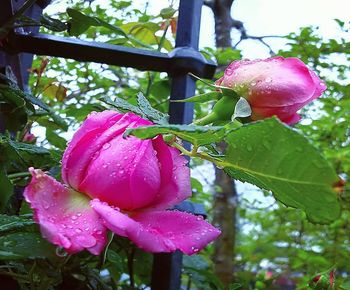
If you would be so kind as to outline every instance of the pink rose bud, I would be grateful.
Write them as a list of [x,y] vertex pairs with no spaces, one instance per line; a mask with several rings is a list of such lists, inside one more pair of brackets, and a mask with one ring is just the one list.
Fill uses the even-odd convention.
[[25,134],[23,138],[23,142],[30,143],[35,143],[35,142],[37,138],[35,135],[29,132],[25,133]]
[[127,237],[146,252],[171,252],[178,249],[187,254],[194,254],[218,236],[220,231],[199,217],[183,212],[167,210],[191,195],[189,168],[186,166],[187,162],[178,150],[167,145],[161,136],[148,140],[141,140],[133,136],[123,138],[123,134],[127,128],[151,125],[153,123],[131,113],[119,114],[113,110],[90,114],[75,135],[66,150],[62,160],[62,173],[63,185],[39,170],[30,169],[33,177],[25,192],[25,197],[35,211],[35,217],[41,227],[43,235],[53,243],[64,248],[69,252],[76,252],[85,248],[94,254],[99,254],[106,243],[106,230],[108,229],[121,236]]
[[312,289],[321,290],[330,290],[334,289],[335,278],[334,275],[335,270],[333,268],[333,270],[316,275],[309,283],[309,285]]
[[226,69],[223,77],[219,79],[216,83],[218,85],[231,88],[236,91],[238,95],[247,99],[252,109],[252,120],[257,120],[267,118],[275,115],[282,121],[288,124],[292,124],[298,122],[300,118],[297,111],[313,100],[319,97],[326,88],[326,86],[322,80],[300,60],[296,58],[273,57],[263,60],[244,60],[232,62]]

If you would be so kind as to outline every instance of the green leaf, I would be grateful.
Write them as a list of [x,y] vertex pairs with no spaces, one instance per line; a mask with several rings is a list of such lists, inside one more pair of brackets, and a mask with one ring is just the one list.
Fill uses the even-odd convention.
[[[0,198],[0,212],[3,212],[11,195],[13,194],[13,185],[7,177],[5,169],[0,167],[0,183],[1,187]],[[0,232],[1,230],[1,225],[0,227]]]
[[186,125],[174,125],[170,124],[168,125],[164,125],[142,126],[140,127],[127,129],[124,134],[124,137],[131,135],[135,136],[141,139],[149,139],[154,137],[160,134],[172,134],[186,141],[190,142],[196,146],[206,145],[211,143],[218,142],[223,139],[226,133],[224,127],[218,126],[206,127],[202,126]]
[[40,233],[30,232],[20,232],[16,233],[11,233],[0,237],[0,260],[19,259],[37,258],[41,258],[54,257],[55,253],[55,249],[53,245],[49,244],[47,241],[42,238]]
[[33,220],[26,217],[3,215],[4,214],[0,215],[0,232],[3,236],[4,232],[11,231],[20,231],[24,228],[28,227],[29,226],[35,225],[35,223]]
[[155,123],[160,124],[168,124],[168,115],[161,112],[153,108],[149,102],[142,93],[138,93],[137,97],[137,101],[140,109],[145,117]]
[[350,290],[350,281],[348,280],[349,281],[345,281],[340,287],[340,289],[345,290]]
[[160,12],[160,16],[164,19],[170,19],[175,14],[176,10],[174,8],[170,7],[165,7],[167,8],[163,8]]
[[[6,85],[0,84],[0,104],[2,103],[1,101],[2,97],[14,105],[9,107],[13,108],[12,111],[4,110],[6,117],[9,113],[9,124],[16,124],[17,120],[22,124],[20,128],[27,122],[27,116],[30,111],[35,111],[32,105],[36,105],[46,111],[51,117],[56,124],[60,126],[63,130],[67,130],[68,126],[65,120],[61,118],[58,114],[47,105],[39,99],[29,94],[24,92],[17,87],[17,88],[10,85]],[[8,108],[3,105],[0,110],[1,113],[4,108]],[[9,128],[10,131],[19,131],[17,130],[12,130]],[[17,119],[21,118],[20,120]]]
[[154,82],[151,87],[151,89],[150,91],[153,96],[158,99],[165,99],[169,97],[170,93],[170,81],[168,80],[159,80],[161,81]]
[[29,111],[27,107],[26,101],[9,86],[0,84],[0,113],[4,119],[5,129],[13,132],[22,130],[26,123],[28,118]]
[[40,20],[40,24],[46,28],[52,31],[58,32],[62,32],[67,30],[67,25],[61,21],[57,19],[52,18],[47,15],[42,15]]
[[120,98],[114,98],[116,99],[112,101],[109,97],[105,97],[101,98],[102,101],[114,107],[123,112],[129,112],[129,111],[142,116],[143,114],[143,113],[138,107],[131,104],[125,100]]
[[127,38],[127,36],[123,30],[117,26],[115,25],[110,24],[103,20],[96,17],[94,17],[88,16],[74,9],[68,8],[67,13],[71,18],[69,21],[69,27],[68,31],[70,35],[74,36],[78,36],[85,32],[86,30],[92,26],[99,27],[104,27],[109,29],[115,33],[122,36]]
[[143,95],[142,93],[139,93],[137,97],[138,106],[132,105],[127,101],[121,98],[117,98],[113,101],[108,97],[104,97],[100,100],[114,107],[123,112],[132,112],[155,123],[162,124],[167,124],[168,115],[161,112],[153,108],[148,101]]
[[37,226],[32,219],[16,216],[0,215],[0,260],[17,259],[37,258],[54,257],[55,255],[55,247],[42,238]]
[[0,138],[0,148],[4,158],[0,158],[0,161],[9,164],[15,162],[18,167],[21,163],[21,169],[26,171],[30,166],[38,168],[47,168],[51,166],[57,165],[57,161],[52,158],[51,153],[48,149],[30,144],[18,142],[5,138]]
[[50,143],[51,144],[55,146],[60,149],[64,150],[66,148],[67,140],[57,134],[55,131],[47,129],[46,132],[46,138]]
[[329,164],[309,142],[305,137],[273,118],[242,127],[228,134],[226,139],[228,146],[225,159],[222,164],[228,174],[236,179],[254,184],[261,188],[272,191],[276,199],[288,206],[301,209],[305,211],[310,221],[320,223],[329,223],[339,217],[340,211],[340,205],[336,193],[332,187],[339,179],[335,171]]

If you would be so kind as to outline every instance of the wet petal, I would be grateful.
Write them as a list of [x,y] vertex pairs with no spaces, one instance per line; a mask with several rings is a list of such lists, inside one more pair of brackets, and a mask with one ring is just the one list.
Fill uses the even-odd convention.
[[103,225],[101,219],[89,205],[89,199],[84,195],[66,187],[40,170],[35,170],[30,167],[30,171],[33,177],[30,183],[26,188],[24,192],[25,199],[30,203],[34,211],[34,219],[39,223],[43,236],[54,244],[65,248],[67,252],[74,253],[86,249],[97,256],[103,249],[106,243],[106,229]]
[[96,212],[104,219],[105,226],[117,234],[123,236],[127,237],[143,250],[155,253],[160,252],[172,252],[178,249],[189,255],[195,254],[218,236],[221,232],[207,222],[201,217],[178,211],[159,211],[136,213],[131,217],[95,199],[91,201],[91,205]]
[[161,186],[158,194],[149,209],[168,209],[179,203],[187,198],[192,194],[190,182],[190,170],[187,165],[187,161],[184,156],[181,156],[179,150],[168,146],[163,140],[161,136],[160,136],[153,140],[153,145],[156,151],[161,170]]

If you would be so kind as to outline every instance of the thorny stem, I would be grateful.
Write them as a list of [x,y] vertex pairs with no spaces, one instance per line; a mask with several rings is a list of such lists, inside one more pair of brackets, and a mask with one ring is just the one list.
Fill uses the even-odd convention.
[[198,146],[194,146],[191,152],[187,150],[179,144],[175,142],[173,143],[170,144],[170,145],[178,149],[179,149],[182,154],[194,158],[192,157],[197,157],[202,159],[207,160],[213,163],[217,166],[222,168],[228,166],[229,164],[217,158],[211,156],[204,152],[198,152]]

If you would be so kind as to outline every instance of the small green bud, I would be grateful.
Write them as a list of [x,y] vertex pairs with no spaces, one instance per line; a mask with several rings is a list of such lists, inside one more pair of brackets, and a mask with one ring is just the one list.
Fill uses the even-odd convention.
[[171,7],[166,7],[168,8],[163,8],[160,12],[160,16],[164,19],[168,19],[172,18],[176,11],[175,9]]

